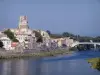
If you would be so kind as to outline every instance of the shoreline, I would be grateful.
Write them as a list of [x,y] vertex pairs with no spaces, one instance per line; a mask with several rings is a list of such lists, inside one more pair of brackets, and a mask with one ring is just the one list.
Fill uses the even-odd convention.
[[0,59],[13,59],[18,58],[18,59],[22,58],[26,58],[35,57],[33,58],[46,57],[55,56],[68,54],[72,54],[73,52],[74,51],[70,51],[66,49],[60,50],[59,49],[57,50],[46,51],[40,52],[35,52],[37,53],[32,52],[28,53],[15,53],[9,54],[3,55],[5,54],[1,55],[0,53]]

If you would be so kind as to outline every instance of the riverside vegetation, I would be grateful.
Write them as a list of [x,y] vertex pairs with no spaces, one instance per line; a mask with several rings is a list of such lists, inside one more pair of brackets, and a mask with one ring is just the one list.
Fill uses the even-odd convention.
[[91,63],[91,67],[94,69],[98,69],[96,70],[100,71],[100,58],[91,58],[93,59],[88,59],[88,63]]

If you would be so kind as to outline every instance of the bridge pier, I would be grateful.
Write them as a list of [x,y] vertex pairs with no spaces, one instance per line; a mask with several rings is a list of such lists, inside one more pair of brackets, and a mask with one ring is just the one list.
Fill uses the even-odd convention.
[[96,51],[96,44],[94,44],[94,51]]

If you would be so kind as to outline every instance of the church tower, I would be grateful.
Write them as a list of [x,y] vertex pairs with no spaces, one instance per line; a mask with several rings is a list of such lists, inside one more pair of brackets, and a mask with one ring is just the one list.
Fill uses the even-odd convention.
[[19,24],[18,29],[29,29],[27,16],[20,16]]

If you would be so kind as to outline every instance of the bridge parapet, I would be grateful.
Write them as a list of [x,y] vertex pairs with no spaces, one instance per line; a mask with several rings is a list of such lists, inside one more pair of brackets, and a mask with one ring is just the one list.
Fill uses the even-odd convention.
[[80,44],[91,44],[96,45],[100,45],[100,42],[80,42],[76,41],[78,42],[74,42],[71,47],[73,47]]

